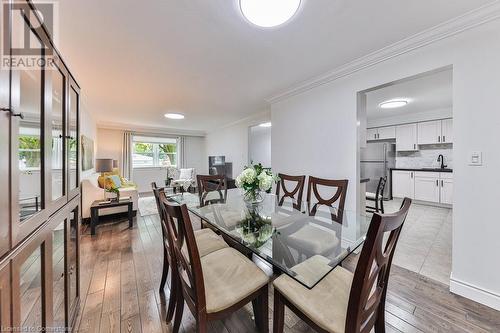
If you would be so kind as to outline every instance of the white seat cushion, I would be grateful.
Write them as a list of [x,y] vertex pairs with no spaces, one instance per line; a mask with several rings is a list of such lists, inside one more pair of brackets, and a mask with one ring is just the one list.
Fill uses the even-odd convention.
[[[353,274],[340,266],[338,266],[324,278],[313,288],[309,290],[293,279],[284,274],[277,278],[273,283],[275,288],[289,301],[315,323],[320,327],[329,332],[338,333],[344,333],[347,313],[347,309],[353,276]],[[316,260],[308,260],[294,267],[294,270],[304,271],[316,269],[315,265],[326,265],[327,261]],[[312,266],[313,267],[297,267],[300,266]]]
[[[202,257],[218,250],[228,247],[227,243],[223,240],[221,236],[217,235],[213,230],[209,229],[201,229],[194,232],[199,254],[201,258]],[[183,245],[182,251],[186,259],[189,260],[189,257],[186,244]]]
[[212,313],[224,310],[244,299],[267,284],[269,280],[268,276],[251,261],[241,253],[232,248],[225,248],[220,250],[213,252],[201,258],[202,269],[205,288],[207,313]]
[[296,249],[299,250],[310,253],[323,254],[328,254],[334,251],[338,246],[340,242],[336,236],[336,232],[326,228],[322,228],[313,224],[305,224],[302,228],[291,234],[286,236],[289,245],[295,245]]

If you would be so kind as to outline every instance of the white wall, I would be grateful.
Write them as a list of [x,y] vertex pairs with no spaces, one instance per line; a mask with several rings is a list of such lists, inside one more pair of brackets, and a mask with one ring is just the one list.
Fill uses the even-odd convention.
[[204,137],[185,137],[184,149],[185,149],[184,163],[184,167],[189,168],[194,168],[197,175],[198,174],[208,174],[208,159],[206,153],[206,141]]
[[[498,95],[500,84],[500,22],[496,20],[394,57],[367,68],[319,86],[272,105],[272,162],[274,169],[291,173],[309,174],[334,178],[348,178],[351,183],[346,205],[349,210],[356,207],[356,189],[358,180],[357,161],[357,139],[356,108],[357,92],[442,67],[453,65],[454,171],[453,252],[451,290],[500,310],[500,266],[498,261],[500,226],[498,222],[497,191],[499,184],[500,157],[498,146],[500,139],[500,114],[498,110]],[[471,151],[483,151],[483,167],[468,166],[468,157]]]
[[249,160],[255,163],[261,163],[265,167],[271,167],[271,128],[269,127],[263,128],[259,126],[254,126],[250,128],[249,137]]
[[233,162],[233,177],[235,178],[242,171],[244,166],[248,164],[249,160],[248,149],[249,127],[271,120],[269,112],[263,112],[253,117],[245,119],[232,125],[214,131],[207,134],[206,141],[206,162],[208,165],[208,156],[214,156],[222,155],[226,156],[226,162]]
[[96,158],[108,158],[118,160],[120,164],[121,162],[122,146],[124,130],[98,128],[97,132],[97,136],[99,144],[97,150],[96,154]]

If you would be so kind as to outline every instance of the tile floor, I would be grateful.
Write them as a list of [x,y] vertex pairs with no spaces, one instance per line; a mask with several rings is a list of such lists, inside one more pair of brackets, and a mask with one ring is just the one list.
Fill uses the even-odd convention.
[[[411,207],[400,238],[393,261],[394,264],[448,285],[451,272],[452,226],[452,209],[428,206],[414,203]],[[396,199],[385,203],[386,212],[398,211],[401,203],[401,199]]]

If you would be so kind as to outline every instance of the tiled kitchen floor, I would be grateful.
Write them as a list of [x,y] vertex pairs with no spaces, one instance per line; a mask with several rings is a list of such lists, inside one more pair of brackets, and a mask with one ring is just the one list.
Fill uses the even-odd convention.
[[[452,245],[451,241],[452,231],[452,210],[447,208],[442,208],[423,205],[413,203],[411,207],[400,238],[393,261],[394,264],[448,285],[451,272],[451,255]],[[386,212],[393,212],[398,210],[401,204],[400,198],[384,203]]]

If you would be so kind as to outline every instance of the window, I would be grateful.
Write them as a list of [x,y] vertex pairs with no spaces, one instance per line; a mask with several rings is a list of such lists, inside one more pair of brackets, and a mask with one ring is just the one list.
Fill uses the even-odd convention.
[[177,166],[177,139],[173,138],[160,138],[137,136],[133,136],[133,168],[156,167],[160,167]]

